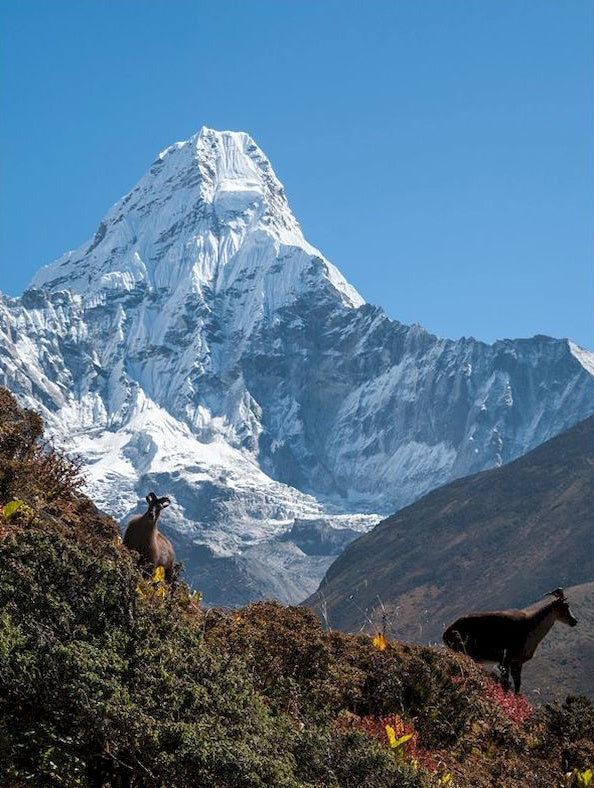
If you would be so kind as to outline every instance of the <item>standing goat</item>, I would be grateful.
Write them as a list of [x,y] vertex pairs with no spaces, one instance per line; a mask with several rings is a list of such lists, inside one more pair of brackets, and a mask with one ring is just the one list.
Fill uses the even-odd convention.
[[168,581],[172,579],[175,560],[175,553],[170,540],[157,530],[157,522],[161,511],[170,504],[170,499],[166,497],[157,498],[154,492],[150,492],[146,497],[149,509],[144,514],[133,517],[128,524],[123,541],[129,549],[137,551],[145,561],[154,567],[163,566],[165,570],[165,576]]
[[554,599],[544,604],[540,603],[521,610],[511,610],[480,613],[472,613],[459,619],[444,631],[443,639],[446,645],[453,650],[465,653],[478,662],[498,662],[501,675],[501,681],[505,689],[509,689],[509,674],[511,669],[515,692],[519,694],[521,682],[521,672],[523,664],[532,658],[539,643],[558,620],[571,627],[577,625],[577,620],[572,613],[563,589],[558,588],[548,594]]

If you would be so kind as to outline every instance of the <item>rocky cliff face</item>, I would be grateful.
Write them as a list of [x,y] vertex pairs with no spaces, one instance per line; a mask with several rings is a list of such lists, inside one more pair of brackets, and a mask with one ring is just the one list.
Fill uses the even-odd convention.
[[[202,129],[197,135],[164,151],[133,190],[110,209],[91,241],[40,270],[21,299],[3,298],[0,305],[0,380],[27,405],[41,410],[54,439],[84,456],[92,495],[113,515],[126,519],[151,487],[175,501],[163,519],[186,562],[189,578],[206,591],[206,601],[231,604],[271,594],[292,602],[312,591],[341,545],[391,512],[451,479],[508,462],[594,411],[594,358],[568,341],[542,337],[485,345],[468,338],[455,342],[436,338],[419,327],[401,325],[366,303],[324,256],[305,241],[268,159],[247,134]],[[310,552],[322,537],[336,552]],[[327,539],[326,528],[334,528],[337,538]]]

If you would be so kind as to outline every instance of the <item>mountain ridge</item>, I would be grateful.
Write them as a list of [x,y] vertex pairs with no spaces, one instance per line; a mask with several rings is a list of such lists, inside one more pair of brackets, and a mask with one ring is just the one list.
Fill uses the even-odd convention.
[[[39,408],[54,439],[85,458],[91,493],[106,510],[124,522],[154,486],[173,499],[167,513],[173,534],[188,551],[188,577],[199,586],[202,575],[215,575],[204,593],[214,603],[242,604],[250,600],[250,572],[265,596],[267,580],[261,564],[267,549],[271,564],[269,588],[278,591],[284,579],[295,591],[281,601],[298,601],[314,590],[334,555],[313,556],[285,537],[297,521],[309,523],[314,542],[320,518],[333,527],[359,533],[431,489],[454,478],[506,463],[590,414],[594,408],[594,356],[564,340],[543,337],[486,344],[471,340],[438,339],[418,326],[405,326],[364,301],[332,264],[304,239],[270,163],[248,134],[204,129],[187,141],[166,148],[132,190],[109,210],[92,240],[41,270],[21,298],[0,298],[0,381],[26,406]],[[248,578],[231,597],[216,584],[229,588],[238,563]],[[216,558],[235,565],[227,575]],[[202,562],[206,554],[214,556],[208,571]]]

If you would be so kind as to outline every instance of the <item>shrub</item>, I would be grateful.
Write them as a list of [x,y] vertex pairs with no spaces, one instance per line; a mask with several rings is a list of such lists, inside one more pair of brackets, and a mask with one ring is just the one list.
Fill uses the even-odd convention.
[[541,725],[540,752],[556,757],[565,772],[594,769],[594,708],[590,699],[584,696],[569,696],[563,704],[555,703],[545,705],[535,715],[535,723]]
[[0,505],[4,505],[13,498],[21,498],[30,505],[38,505],[40,501],[46,503],[61,499],[63,503],[77,494],[86,482],[81,474],[81,458],[70,458],[63,452],[42,439],[43,431],[43,423],[41,417],[33,411],[19,407],[14,398],[6,389],[0,388]]

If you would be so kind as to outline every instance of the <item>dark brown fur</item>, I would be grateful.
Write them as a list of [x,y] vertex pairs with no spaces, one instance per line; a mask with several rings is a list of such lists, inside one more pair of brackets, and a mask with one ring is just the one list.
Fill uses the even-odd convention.
[[157,522],[162,509],[169,505],[170,501],[168,497],[157,498],[154,492],[150,492],[146,499],[149,508],[144,514],[133,517],[129,522],[123,540],[125,545],[130,549],[138,552],[146,563],[153,567],[163,566],[165,570],[165,576],[168,581],[172,579],[175,557],[175,553],[170,540],[157,530]]
[[510,669],[514,684],[515,693],[519,693],[521,682],[521,670],[524,663],[531,659],[539,643],[557,620],[574,627],[578,622],[571,611],[567,600],[562,589],[559,588],[549,594],[554,597],[553,601],[521,610],[509,610],[470,614],[459,619],[444,632],[443,639],[446,645],[453,650],[462,652],[479,662],[497,662],[500,668],[503,686],[508,689]]

